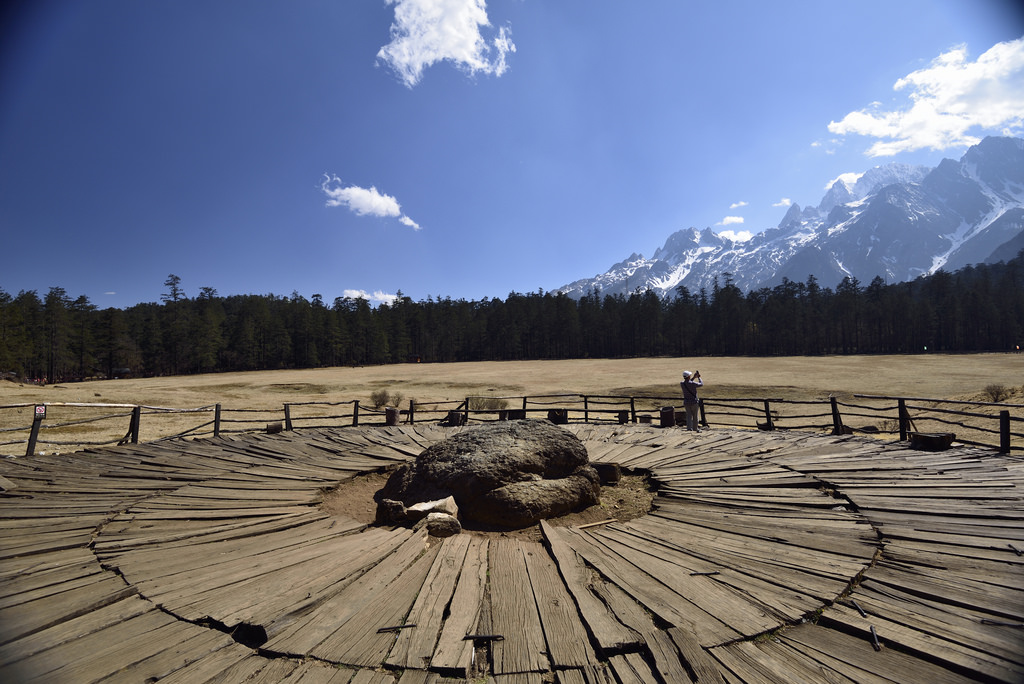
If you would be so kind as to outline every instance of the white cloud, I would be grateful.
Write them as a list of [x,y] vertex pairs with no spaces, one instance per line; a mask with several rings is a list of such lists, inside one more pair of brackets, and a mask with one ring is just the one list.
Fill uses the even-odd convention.
[[967,46],[958,46],[934,59],[928,67],[911,73],[895,82],[894,91],[909,91],[910,106],[886,112],[877,102],[862,110],[848,113],[840,122],[829,122],[828,130],[839,135],[856,134],[880,139],[867,150],[868,156],[891,156],[901,152],[927,148],[937,150],[976,144],[979,140],[975,133],[992,132],[1004,135],[1019,135],[1024,127],[1024,38],[994,45],[974,62],[967,61]]
[[788,207],[792,205],[792,199],[784,197],[777,202],[772,204],[773,207]]
[[753,238],[753,234],[749,231],[741,231],[725,230],[719,232],[718,235],[723,238],[737,242],[745,242]]
[[346,289],[342,293],[342,297],[353,299],[363,299],[372,304],[380,304],[382,303],[390,305],[397,299],[397,295],[385,293],[381,291],[375,291],[371,294],[364,290]]
[[744,224],[744,218],[737,216],[726,216],[719,222],[715,225],[727,226],[726,225],[740,224]]
[[842,174],[828,182],[825,186],[824,190],[829,190],[836,182],[842,180],[846,186],[852,188],[864,174],[864,173],[847,172]]
[[395,5],[395,19],[390,30],[392,41],[379,50],[377,58],[395,71],[407,87],[412,88],[421,80],[424,69],[438,62],[449,61],[470,75],[479,73],[500,76],[508,70],[507,55],[516,50],[507,27],[501,27],[489,43],[480,32],[482,28],[491,26],[487,16],[485,0],[384,0],[389,4]]
[[744,201],[739,201],[730,205],[729,209],[733,209],[743,207],[748,205],[748,202]]
[[337,176],[330,176],[324,173],[324,179],[321,183],[321,190],[327,196],[326,207],[344,206],[360,216],[369,215],[380,217],[396,217],[403,224],[411,227],[415,230],[420,230],[420,226],[410,218],[402,214],[400,205],[394,197],[380,192],[373,185],[368,189],[353,185],[345,186]]
[[403,224],[412,228],[415,230],[420,230],[421,227],[414,221],[410,218],[404,215],[399,217],[399,221]]

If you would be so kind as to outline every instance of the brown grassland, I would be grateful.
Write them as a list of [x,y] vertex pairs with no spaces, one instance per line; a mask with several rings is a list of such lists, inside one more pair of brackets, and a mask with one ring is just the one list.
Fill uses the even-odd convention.
[[[80,402],[192,408],[220,403],[225,410],[264,409],[268,415],[256,415],[257,420],[281,420],[284,403],[359,401],[364,408],[372,406],[371,393],[383,390],[402,397],[401,403],[451,402],[450,409],[469,396],[512,397],[564,394],[678,397],[682,370],[701,370],[705,399],[746,397],[809,400],[822,400],[833,394],[843,400],[859,394],[989,401],[985,388],[1000,384],[1010,391],[1007,401],[1020,402],[1024,393],[1024,354],[924,354],[878,356],[649,358],[393,365],[231,373],[96,381],[40,386],[0,381],[0,404]],[[144,441],[175,433],[209,419],[209,414],[144,416],[140,439]],[[117,413],[117,409],[89,409],[53,406],[47,412],[46,424],[78,421],[90,414]],[[0,428],[22,427],[31,423],[31,408],[0,410]],[[351,407],[304,408],[304,415],[350,412]],[[0,442],[27,436],[23,431],[0,433]],[[128,422],[125,418],[106,430],[123,434]],[[0,448],[2,454],[24,453],[21,445]],[[49,450],[72,450],[71,445],[49,446]],[[72,426],[66,430],[94,430]]]

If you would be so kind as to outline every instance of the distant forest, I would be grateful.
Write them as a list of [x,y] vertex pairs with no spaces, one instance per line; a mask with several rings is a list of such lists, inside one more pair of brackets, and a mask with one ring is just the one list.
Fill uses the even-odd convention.
[[999,351],[1014,351],[1024,335],[1024,250],[1011,262],[976,266],[891,285],[878,278],[866,285],[847,278],[834,289],[819,286],[815,277],[743,294],[726,272],[710,291],[690,292],[680,287],[673,298],[663,299],[649,291],[613,296],[593,292],[579,300],[541,291],[478,301],[430,297],[417,303],[400,293],[395,302],[374,308],[363,299],[337,298],[329,305],[320,296],[235,295],[223,297],[207,286],[190,298],[176,275],[168,276],[160,303],[142,303],[126,309],[99,309],[83,296],[74,298],[57,286],[41,297],[36,291],[0,292],[0,374],[55,383],[93,377],[143,376],[392,363],[670,356],[868,354]]

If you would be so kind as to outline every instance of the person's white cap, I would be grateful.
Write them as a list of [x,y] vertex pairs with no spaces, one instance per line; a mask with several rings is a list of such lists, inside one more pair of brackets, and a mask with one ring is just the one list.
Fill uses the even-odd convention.
[[691,372],[687,370],[688,371],[683,371],[683,376],[684,378],[688,378],[691,377],[692,373]]

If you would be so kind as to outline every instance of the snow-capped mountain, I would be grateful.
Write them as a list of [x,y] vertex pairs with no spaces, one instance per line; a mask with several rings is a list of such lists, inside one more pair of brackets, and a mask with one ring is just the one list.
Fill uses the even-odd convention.
[[833,287],[848,275],[866,284],[878,275],[890,283],[909,280],[942,269],[952,271],[970,264],[1011,259],[1024,244],[1024,139],[990,136],[968,150],[958,162],[946,158],[934,169],[897,164],[876,167],[855,178],[846,176],[836,180],[816,207],[792,206],[778,225],[742,243],[721,237],[708,228],[702,231],[692,228],[676,231],[649,259],[635,253],[600,275],[568,284],[557,290],[577,298],[596,290],[603,294],[627,294],[648,288],[668,297],[682,284],[692,293],[724,282],[724,274],[729,273],[733,283],[745,291],[774,286],[786,279],[803,282],[812,274],[822,286]]

